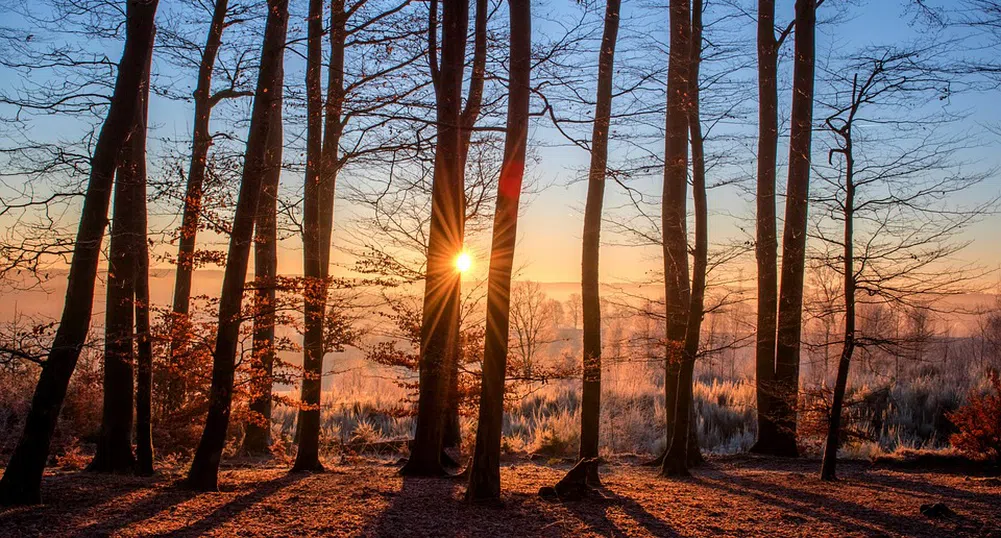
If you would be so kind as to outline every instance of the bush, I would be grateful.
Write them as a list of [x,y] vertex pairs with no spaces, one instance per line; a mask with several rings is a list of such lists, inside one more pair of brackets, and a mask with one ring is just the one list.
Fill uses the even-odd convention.
[[985,394],[971,394],[967,403],[947,416],[960,431],[951,437],[951,443],[957,448],[972,457],[981,458],[997,463],[1001,457],[1001,375],[993,371],[989,376],[990,390]]

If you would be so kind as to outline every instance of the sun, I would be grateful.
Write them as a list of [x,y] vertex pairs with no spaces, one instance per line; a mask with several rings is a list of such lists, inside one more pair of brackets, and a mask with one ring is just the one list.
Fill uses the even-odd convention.
[[461,251],[457,256],[455,260],[455,264],[456,270],[460,273],[464,274],[471,270],[473,264],[473,260],[471,255],[465,251]]

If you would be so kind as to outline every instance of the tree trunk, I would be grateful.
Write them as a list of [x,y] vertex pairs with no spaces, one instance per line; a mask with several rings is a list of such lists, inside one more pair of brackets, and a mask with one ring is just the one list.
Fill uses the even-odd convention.
[[[689,112],[691,24],[689,0],[670,0],[670,48],[667,89],[667,108],[665,146],[662,222],[666,311],[666,370],[665,387],[668,416],[667,433],[670,440],[686,433],[689,426],[687,414],[684,418],[679,413],[682,402],[692,387],[684,388],[683,352],[689,306],[688,256],[686,224],[686,207],[688,152],[688,116]],[[661,473],[669,476],[675,472],[669,465],[670,458],[665,458]]]
[[253,415],[247,424],[242,450],[246,455],[270,455],[273,375],[275,353],[275,344],[277,257],[277,193],[280,181],[283,147],[283,123],[281,114],[273,114],[271,119],[273,123],[269,136],[263,180],[258,208],[255,237],[255,281],[252,360],[251,389],[249,409]]
[[756,213],[757,311],[755,361],[758,439],[750,451],[768,454],[773,452],[777,433],[771,414],[774,386],[777,297],[778,293],[777,280],[776,181],[778,133],[778,94],[777,83],[778,43],[775,37],[775,0],[759,0],[757,28],[758,92],[759,96]]
[[183,404],[185,391],[183,377],[178,370],[183,368],[180,358],[188,337],[188,321],[194,264],[194,257],[208,151],[211,145],[210,118],[213,105],[211,98],[211,83],[214,65],[221,43],[228,7],[228,0],[216,0],[207,38],[200,63],[194,98],[194,124],[192,148],[186,187],[177,261],[173,299],[169,371],[167,381],[166,407],[170,411],[175,411]]
[[41,503],[40,486],[52,436],[68,385],[89,330],[95,282],[110,202],[114,174],[120,160],[122,147],[129,137],[131,124],[138,108],[144,70],[151,54],[155,29],[154,23],[157,1],[130,0],[126,6],[126,41],[107,118],[99,134],[91,162],[91,169],[69,272],[66,297],[60,324],[38,382],[22,435],[0,481],[0,505]]
[[454,351],[460,312],[459,275],[453,264],[462,247],[463,207],[464,192],[461,173],[459,123],[461,90],[468,18],[468,2],[456,0],[443,0],[442,13],[443,25],[440,72],[436,68],[438,82],[436,86],[438,144],[436,148],[427,267],[422,321],[418,403],[416,433],[409,460],[400,472],[406,475],[436,476],[444,474],[441,457],[448,393],[450,356]]
[[[472,67],[472,73],[465,106],[460,117],[460,146],[461,168],[464,186],[465,170],[472,132],[481,110],[487,49],[487,28],[488,4],[486,0],[476,0],[474,31],[474,53]],[[462,356],[462,345],[461,338],[457,338],[453,345],[453,359],[449,366],[449,381],[445,428],[443,436],[443,446],[447,448],[458,448],[461,443],[461,433],[459,417],[460,396],[458,391],[459,363]],[[464,243],[465,204],[465,193],[463,193],[463,233],[462,242]],[[461,334],[461,319],[456,329],[456,334]]]
[[129,128],[130,138],[124,145],[115,183],[113,213],[110,237],[106,298],[104,347],[102,421],[95,456],[87,468],[88,471],[108,473],[133,473],[136,462],[132,447],[134,354],[133,342],[136,275],[137,237],[135,207],[139,202],[139,190],[134,147],[144,126],[139,108]]
[[471,501],[496,500],[500,495],[500,461],[505,373],[508,347],[511,278],[517,235],[518,208],[524,174],[528,127],[530,91],[531,47],[531,0],[509,0],[510,22],[510,64],[508,110],[504,155],[499,183],[492,242],[488,287],[486,331],[478,426],[466,500]]
[[[859,101],[855,100],[852,115],[840,131],[844,144],[840,151],[845,156],[845,190],[846,194],[843,206],[844,223],[843,248],[844,291],[845,309],[843,349],[839,361],[829,420],[829,426],[821,469],[821,479],[827,481],[836,480],[837,453],[840,445],[840,433],[841,417],[851,361],[855,345],[856,307],[856,279],[854,267],[854,220],[855,202],[854,161],[852,128],[854,112]],[[859,93],[853,87],[853,97]]]
[[693,197],[695,213],[695,242],[691,292],[681,366],[678,381],[677,402],[675,408],[676,425],[662,467],[663,475],[686,476],[690,465],[700,456],[694,420],[693,393],[693,374],[700,341],[700,332],[703,313],[708,253],[707,212],[704,147],[699,111],[699,71],[701,59],[702,27],[702,0],[694,0],[692,7],[689,76],[689,128],[692,152]]
[[[579,459],[597,458],[599,454],[600,401],[602,368],[601,363],[601,321],[599,287],[599,261],[601,220],[608,156],[608,138],[611,113],[614,58],[619,22],[620,0],[607,0],[602,41],[599,56],[597,92],[592,139],[588,186],[584,217],[582,257],[583,369],[581,414],[581,441]],[[588,481],[595,485],[600,483],[597,464],[588,467]]]
[[812,132],[815,47],[816,0],[796,0],[794,84],[791,117],[790,153],[786,198],[786,207],[776,345],[776,389],[780,396],[775,400],[777,433],[774,451],[776,455],[797,457],[796,431],[799,379],[799,360],[802,313]]
[[134,305],[137,360],[136,381],[136,474],[151,477],[154,473],[153,460],[154,456],[152,438],[152,374],[153,354],[150,328],[149,257],[147,203],[147,184],[146,147],[148,119],[149,85],[147,65],[147,76],[141,96],[140,112],[137,116],[141,121],[135,128],[135,134],[130,144],[129,155],[123,162],[123,169],[132,169],[135,176],[134,186],[136,191],[132,198],[135,202],[133,229],[134,233],[135,289]]
[[319,460],[319,437],[323,355],[323,322],[327,288],[324,268],[320,210],[321,200],[321,188],[323,108],[321,88],[323,0],[310,0],[309,7],[306,76],[307,116],[306,168],[303,225],[304,284],[304,322],[305,328],[303,344],[304,355],[301,400],[303,406],[299,413],[299,446],[293,471],[322,471],[323,467]]
[[281,97],[283,86],[283,60],[288,17],[288,0],[268,0],[268,12],[257,91],[254,102],[245,157],[245,163],[232,231],[220,302],[219,325],[213,357],[212,383],[209,398],[209,408],[202,436],[188,475],[187,484],[191,488],[204,491],[217,491],[218,468],[225,440],[232,400],[243,294],[258,205],[265,168],[268,161],[269,139],[273,124],[272,115],[281,113]]

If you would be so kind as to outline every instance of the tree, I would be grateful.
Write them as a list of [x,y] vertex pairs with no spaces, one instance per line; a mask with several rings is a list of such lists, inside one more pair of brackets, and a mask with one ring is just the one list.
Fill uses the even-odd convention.
[[[466,185],[465,176],[472,135],[482,107],[484,80],[486,75],[488,0],[476,0],[474,22],[474,51],[472,63],[472,71],[465,105],[460,116],[460,153],[464,190]],[[443,435],[443,443],[445,447],[460,447],[461,435],[459,420],[459,372],[461,349],[461,338],[455,340],[452,359],[450,365],[445,429]],[[465,243],[465,227],[467,219],[466,198],[463,195],[463,233],[462,242]],[[460,327],[456,327],[456,333],[460,334]]]
[[52,435],[67,388],[89,328],[96,275],[107,218],[114,176],[139,105],[144,69],[151,56],[155,31],[154,20],[158,1],[130,0],[126,6],[126,41],[116,80],[114,95],[90,162],[90,175],[69,271],[67,290],[61,321],[38,382],[23,433],[0,481],[0,504],[35,504],[41,501],[40,485]]
[[500,496],[500,460],[505,374],[508,345],[511,279],[517,235],[518,208],[524,174],[528,134],[530,94],[530,77],[532,64],[531,45],[531,0],[509,0],[510,28],[510,56],[508,112],[504,157],[498,191],[488,284],[487,315],[478,426],[466,497],[468,501],[497,500]]
[[[213,108],[225,98],[254,95],[250,92],[239,91],[233,86],[212,93],[213,75],[225,28],[234,22],[226,20],[231,14],[228,0],[215,0],[205,44],[201,51],[195,90],[193,94],[194,110],[192,145],[187,176],[177,258],[172,310],[175,324],[171,331],[172,335],[169,352],[171,366],[178,367],[178,356],[183,350],[187,333],[186,329],[190,306],[192,280],[196,261],[196,241],[200,217],[203,210],[203,192],[206,175],[209,150],[212,144],[210,121]],[[176,375],[171,375],[168,385],[168,409],[176,410],[182,404],[184,388]],[[238,18],[244,10],[240,9],[236,11]]]
[[320,204],[322,199],[321,188],[323,107],[321,89],[322,37],[323,0],[310,0],[309,7],[306,81],[307,101],[307,129],[303,237],[304,283],[303,290],[305,331],[302,394],[303,407],[299,415],[299,447],[293,471],[322,471],[323,467],[319,460],[319,430],[323,351],[323,323],[326,294],[325,270],[322,265],[322,229]]
[[212,491],[217,489],[218,466],[224,446],[232,400],[235,372],[235,361],[241,321],[241,310],[245,279],[265,167],[268,161],[269,137],[274,125],[273,115],[280,114],[283,74],[283,60],[288,17],[288,0],[268,0],[268,12],[257,89],[255,96],[239,197],[237,203],[220,301],[218,330],[213,355],[212,383],[210,391],[208,412],[202,436],[186,481],[187,486],[197,490]]
[[[675,439],[678,425],[678,406],[683,396],[680,384],[682,357],[690,298],[688,262],[686,211],[688,148],[691,66],[690,48],[692,41],[690,0],[670,0],[670,48],[667,87],[667,108],[665,138],[662,223],[666,314],[666,337],[667,341],[665,389],[666,393],[667,435],[668,440]],[[665,457],[661,469],[662,475],[669,476],[684,474],[675,467],[676,462]]]
[[[581,410],[581,441],[579,459],[597,458],[599,454],[600,401],[601,389],[601,319],[599,289],[599,262],[601,218],[608,158],[608,135],[611,113],[614,58],[619,22],[620,0],[607,0],[604,27],[599,54],[599,69],[586,203],[585,208],[582,255],[582,284],[581,303],[583,318],[583,382]],[[598,483],[597,465],[589,467],[589,482]],[[577,323],[576,311],[574,317],[574,328]]]
[[997,199],[986,200],[969,207],[960,206],[954,197],[983,182],[986,175],[967,173],[955,158],[967,141],[941,132],[955,120],[947,113],[921,114],[924,104],[935,103],[951,93],[954,80],[949,71],[935,64],[951,48],[933,41],[919,45],[871,48],[851,58],[836,72],[852,74],[834,78],[835,87],[824,126],[834,139],[827,154],[830,168],[817,168],[823,190],[813,198],[821,213],[811,235],[820,241],[817,261],[843,278],[843,337],[830,410],[820,479],[836,480],[837,450],[842,441],[842,416],[853,355],[860,349],[902,347],[906,342],[885,331],[860,331],[856,319],[860,307],[903,307],[927,314],[934,299],[974,290],[970,286],[986,274],[976,266],[951,264],[952,257],[968,244],[957,237],[966,227],[994,209]]
[[[442,5],[442,31],[441,64],[439,69],[434,46],[429,52],[436,97],[437,145],[435,155],[430,229],[428,238],[427,265],[421,333],[420,380],[416,433],[409,460],[400,472],[406,475],[439,475],[444,473],[441,462],[449,380],[450,361],[456,339],[460,304],[460,276],[453,263],[462,248],[463,192],[460,152],[460,100],[468,18],[468,2],[456,0],[443,0]],[[431,32],[435,32],[433,24],[437,1],[432,0]]]
[[692,389],[695,362],[699,351],[702,319],[704,314],[706,283],[706,275],[708,268],[708,213],[706,189],[706,174],[704,142],[699,111],[699,69],[701,61],[703,0],[694,0],[691,12],[691,31],[689,77],[689,126],[692,154],[693,199],[695,212],[695,240],[690,301],[681,361],[673,433],[661,470],[667,476],[687,476],[689,464],[699,457],[697,439],[691,421],[693,412]]
[[785,213],[780,291],[778,307],[774,393],[777,398],[769,404],[773,408],[777,432],[770,454],[797,457],[796,418],[799,381],[799,359],[803,300],[812,133],[815,52],[816,0],[796,0],[795,53],[789,158]]
[[[271,439],[272,393],[274,378],[276,313],[278,280],[277,275],[277,198],[281,172],[283,145],[283,125],[282,114],[273,114],[264,166],[257,220],[255,224],[254,251],[255,273],[254,288],[252,353],[249,408],[251,415],[247,424],[242,448],[243,452],[252,455],[264,455],[270,452]],[[275,105],[279,111],[283,107],[280,102]]]
[[130,135],[123,148],[114,188],[113,216],[109,252],[105,318],[102,423],[95,456],[87,470],[98,472],[131,473],[137,468],[132,444],[134,400],[133,395],[136,292],[139,284],[140,257],[144,252],[146,228],[144,210],[146,199],[145,157],[146,145],[146,123],[150,65],[146,63],[139,99],[139,106],[130,126]]

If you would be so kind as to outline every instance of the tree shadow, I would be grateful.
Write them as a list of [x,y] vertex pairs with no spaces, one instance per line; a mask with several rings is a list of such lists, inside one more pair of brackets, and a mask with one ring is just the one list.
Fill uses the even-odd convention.
[[309,475],[302,473],[287,473],[273,479],[259,483],[250,491],[241,495],[221,506],[201,519],[181,528],[171,531],[171,535],[203,535],[238,517],[242,513],[275,494],[281,490],[298,482]]
[[601,497],[592,497],[586,500],[564,503],[563,505],[595,532],[603,536],[630,536],[629,530],[623,530],[613,521],[608,516],[608,509],[615,507],[620,508],[624,513],[654,536],[669,538],[687,536],[680,533],[666,521],[652,514],[643,506],[633,499],[620,495],[604,487],[598,490]]
[[[834,497],[779,484],[763,482],[749,477],[728,477],[730,481],[704,476],[698,481],[705,486],[723,491],[731,496],[750,498],[757,502],[786,510],[796,515],[812,518],[829,524],[843,531],[871,535],[883,535],[897,533],[929,535],[933,536],[940,535],[944,529],[927,521],[918,513],[913,517],[887,512],[866,506],[860,503],[847,502]],[[835,488],[839,486],[835,483],[829,486]]]

